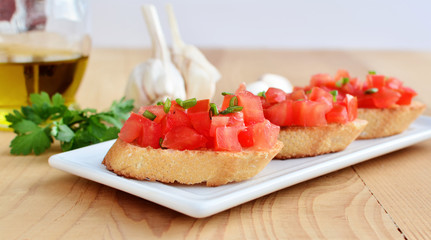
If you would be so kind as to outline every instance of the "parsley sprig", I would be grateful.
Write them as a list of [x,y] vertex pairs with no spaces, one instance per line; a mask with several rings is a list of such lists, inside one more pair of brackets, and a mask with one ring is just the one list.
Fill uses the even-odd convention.
[[124,122],[128,117],[133,107],[133,100],[125,100],[124,98],[119,101],[114,101],[108,111],[98,113],[95,109],[85,109],[81,110],[66,107],[64,98],[58,93],[54,95],[50,98],[46,91],[39,94],[31,94],[30,97],[31,106],[21,106],[21,111],[15,110],[6,116],[6,120],[11,123],[10,127],[18,135],[10,142],[11,154],[21,155],[27,155],[33,153],[38,155],[46,151],[51,145],[55,139],[60,141],[62,150],[66,151],[113,139],[117,138],[117,136]]

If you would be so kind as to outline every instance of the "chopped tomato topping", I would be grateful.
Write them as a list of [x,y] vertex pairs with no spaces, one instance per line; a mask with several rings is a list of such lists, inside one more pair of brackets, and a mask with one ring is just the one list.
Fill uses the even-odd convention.
[[[303,89],[297,88],[291,93],[286,95],[286,99],[282,102],[270,103],[267,99],[263,104],[265,118],[269,120],[270,122],[279,126],[301,126],[305,127],[322,126],[331,123],[344,123],[355,120],[357,115],[357,98],[350,95],[337,95],[334,91],[331,95],[328,88],[315,87],[308,87]],[[329,81],[329,78],[325,75],[325,81]],[[305,93],[304,89],[308,89]]]
[[204,136],[200,134],[194,129],[190,127],[185,126],[181,126],[173,129],[166,134],[164,138],[162,143],[162,147],[171,149],[182,150],[189,150],[198,149],[206,146],[207,140]]
[[[133,143],[143,147],[166,148],[180,150],[191,150],[200,149],[237,152],[247,148],[258,150],[267,150],[273,147],[277,140],[279,127],[271,123],[265,119],[262,104],[263,99],[245,90],[245,85],[241,85],[234,94],[225,94],[222,110],[218,109],[214,111],[214,105],[210,104],[208,99],[197,101],[195,105],[186,110],[174,101],[171,102],[171,106],[169,112],[165,114],[163,105],[157,106],[147,106],[140,109],[142,113],[147,110],[157,117],[147,118],[138,114],[132,113],[130,118],[126,122],[120,132],[119,137],[123,140],[129,143]],[[282,93],[277,90],[282,97],[287,95]],[[283,101],[282,105],[286,105]]]
[[208,112],[210,108],[210,101],[209,99],[205,99],[203,100],[198,100],[195,106],[192,107],[187,110],[187,113],[206,112]]
[[244,116],[244,122],[247,126],[248,125],[256,123],[263,122],[265,118],[264,117],[262,105],[260,97],[259,97],[255,95],[250,92],[244,91],[237,93],[238,103],[238,105],[243,107],[242,111]]
[[364,82],[360,82],[357,78],[352,78],[348,72],[344,70],[339,70],[333,79],[329,74],[317,74],[313,76],[310,81],[310,85],[303,89],[308,90],[316,86],[328,91],[337,90],[339,94],[339,98],[343,98],[347,94],[357,97],[358,107],[361,108],[388,108],[396,104],[401,105],[407,105],[411,104],[412,98],[418,94],[415,91],[403,85],[402,81],[396,78],[383,75],[370,74],[366,75],[366,78]]

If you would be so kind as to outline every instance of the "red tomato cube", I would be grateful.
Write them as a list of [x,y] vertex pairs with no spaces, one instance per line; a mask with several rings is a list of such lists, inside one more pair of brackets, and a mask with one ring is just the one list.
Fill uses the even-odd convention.
[[257,96],[247,91],[243,91],[238,93],[237,98],[238,96],[238,105],[243,107],[242,111],[244,116],[244,121],[245,125],[248,125],[260,122],[262,122],[265,120],[263,112],[263,110],[261,102],[260,97]]
[[188,116],[193,127],[197,132],[206,136],[210,136],[211,121],[210,116],[208,111],[204,111],[200,112],[188,113]]
[[202,135],[192,128],[185,126],[181,126],[173,129],[166,134],[163,140],[162,147],[179,150],[192,150],[201,148],[206,147],[207,139]]
[[255,144],[251,147],[255,150],[266,150],[270,149],[274,146],[277,141],[278,135],[279,135],[280,127],[273,124],[268,120],[265,119],[264,122],[257,123],[253,125],[252,126],[253,144]]
[[343,124],[348,122],[348,116],[346,107],[340,104],[334,104],[333,108],[327,113],[326,114],[326,119],[328,123],[338,123]]
[[277,103],[282,102],[286,99],[286,95],[287,95],[283,90],[276,88],[268,88],[268,89],[265,94],[266,98],[266,101],[270,103]]
[[289,99],[288,99],[284,101],[273,105],[266,109],[264,109],[264,115],[266,119],[279,126],[288,126],[293,125],[293,101]]
[[119,134],[118,135],[120,139],[128,143],[131,143],[140,136],[142,129],[142,122],[144,117],[141,115],[132,112],[130,116],[126,121],[121,129]]
[[160,140],[162,137],[161,125],[144,117],[143,116],[142,123],[142,128],[140,136],[137,139],[137,144],[142,147],[145,147],[160,148]]
[[234,152],[241,151],[242,149],[241,145],[238,139],[238,135],[241,129],[240,127],[219,127],[215,129],[214,145],[214,149],[218,151],[229,151]]
[[189,118],[185,112],[177,109],[174,109],[174,110],[170,112],[161,120],[162,132],[164,134],[165,134],[175,127],[183,126],[192,127],[192,125]]

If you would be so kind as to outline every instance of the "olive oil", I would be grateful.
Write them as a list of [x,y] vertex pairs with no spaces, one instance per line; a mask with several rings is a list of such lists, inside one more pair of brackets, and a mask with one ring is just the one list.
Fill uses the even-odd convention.
[[3,55],[0,47],[0,128],[7,128],[8,123],[5,119],[5,116],[14,109],[19,109],[21,106],[29,104],[29,95],[33,93],[47,92],[51,96],[58,92],[65,98],[66,104],[70,104],[74,102],[75,94],[79,86],[85,71],[88,60],[88,56],[83,56],[79,54],[67,52],[48,51],[34,55],[22,54],[24,53]]

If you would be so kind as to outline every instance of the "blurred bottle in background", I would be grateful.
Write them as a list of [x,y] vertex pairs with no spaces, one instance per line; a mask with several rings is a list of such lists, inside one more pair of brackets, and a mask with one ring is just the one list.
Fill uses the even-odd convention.
[[87,0],[0,0],[0,128],[8,128],[4,117],[11,111],[29,103],[29,95],[33,93],[46,92],[50,95],[61,93],[66,100],[66,104],[74,103],[74,97],[84,74],[91,46],[91,42],[87,29]]

